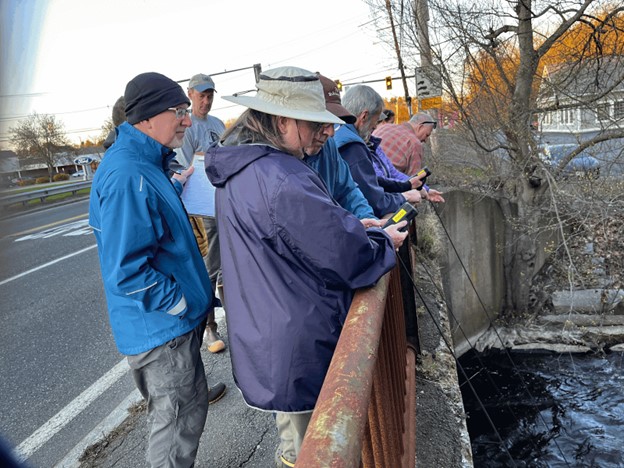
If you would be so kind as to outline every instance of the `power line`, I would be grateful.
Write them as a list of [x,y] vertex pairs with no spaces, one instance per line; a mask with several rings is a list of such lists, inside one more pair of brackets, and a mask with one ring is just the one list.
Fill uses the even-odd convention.
[[36,97],[43,96],[49,94],[48,92],[36,92],[34,93],[11,94],[8,94],[0,95],[0,98],[14,98],[18,97],[22,98],[27,97]]
[[[110,106],[102,106],[93,108],[83,109],[71,111],[58,112],[54,113],[40,113],[43,115],[64,115],[78,113],[88,112],[110,108]],[[18,115],[14,116],[0,117],[0,122],[4,122],[14,120],[20,120],[28,117],[33,114],[29,114],[25,115]]]

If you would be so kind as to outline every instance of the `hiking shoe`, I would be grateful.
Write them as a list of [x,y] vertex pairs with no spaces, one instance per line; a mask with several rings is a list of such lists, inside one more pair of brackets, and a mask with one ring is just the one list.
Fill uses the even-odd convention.
[[206,344],[208,351],[212,353],[217,353],[223,351],[225,348],[225,344],[218,333],[209,328],[207,328],[204,333],[203,340]]
[[226,385],[220,382],[208,388],[208,398],[209,404],[213,404],[219,400],[223,397],[226,391]]

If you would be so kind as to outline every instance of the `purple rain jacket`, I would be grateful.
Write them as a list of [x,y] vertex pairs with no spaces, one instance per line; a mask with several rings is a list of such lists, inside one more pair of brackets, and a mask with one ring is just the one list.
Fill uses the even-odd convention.
[[216,213],[219,233],[229,341],[234,379],[248,405],[263,410],[287,412],[304,412],[313,410],[352,300],[353,289],[371,286],[395,265],[395,253],[390,237],[380,229],[365,229],[357,218],[339,206],[331,197],[316,172],[299,159],[269,146],[255,145],[213,147],[207,150],[205,160],[207,177],[216,188]]

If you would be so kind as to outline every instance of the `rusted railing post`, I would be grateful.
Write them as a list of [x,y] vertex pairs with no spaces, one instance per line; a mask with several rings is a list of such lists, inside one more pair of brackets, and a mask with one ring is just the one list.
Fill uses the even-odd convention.
[[415,357],[406,340],[400,277],[397,266],[390,274],[383,277],[374,288],[357,291],[326,377],[301,449],[296,466],[304,468],[337,467],[414,467],[415,429]]

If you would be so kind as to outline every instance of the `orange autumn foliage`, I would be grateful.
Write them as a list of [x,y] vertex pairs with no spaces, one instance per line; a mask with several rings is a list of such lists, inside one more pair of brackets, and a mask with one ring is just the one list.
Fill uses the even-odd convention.
[[[481,119],[489,119],[500,122],[508,118],[509,105],[514,89],[520,54],[513,44],[503,43],[494,48],[495,57],[482,50],[473,56],[473,60],[469,61],[463,106],[467,110],[478,113]],[[534,97],[537,96],[544,67],[574,63],[600,56],[617,55],[624,55],[624,11],[610,17],[610,12],[615,10],[610,8],[585,21],[578,22],[566,32],[562,36],[546,53],[541,59],[535,75],[532,87]],[[541,45],[540,41],[535,44],[536,50]]]
[[624,54],[624,11],[610,17],[610,13],[615,8],[607,8],[606,10],[595,15],[594,19],[577,23],[564,34],[550,49],[544,56],[542,60],[542,65],[552,65],[563,64],[601,56]]

